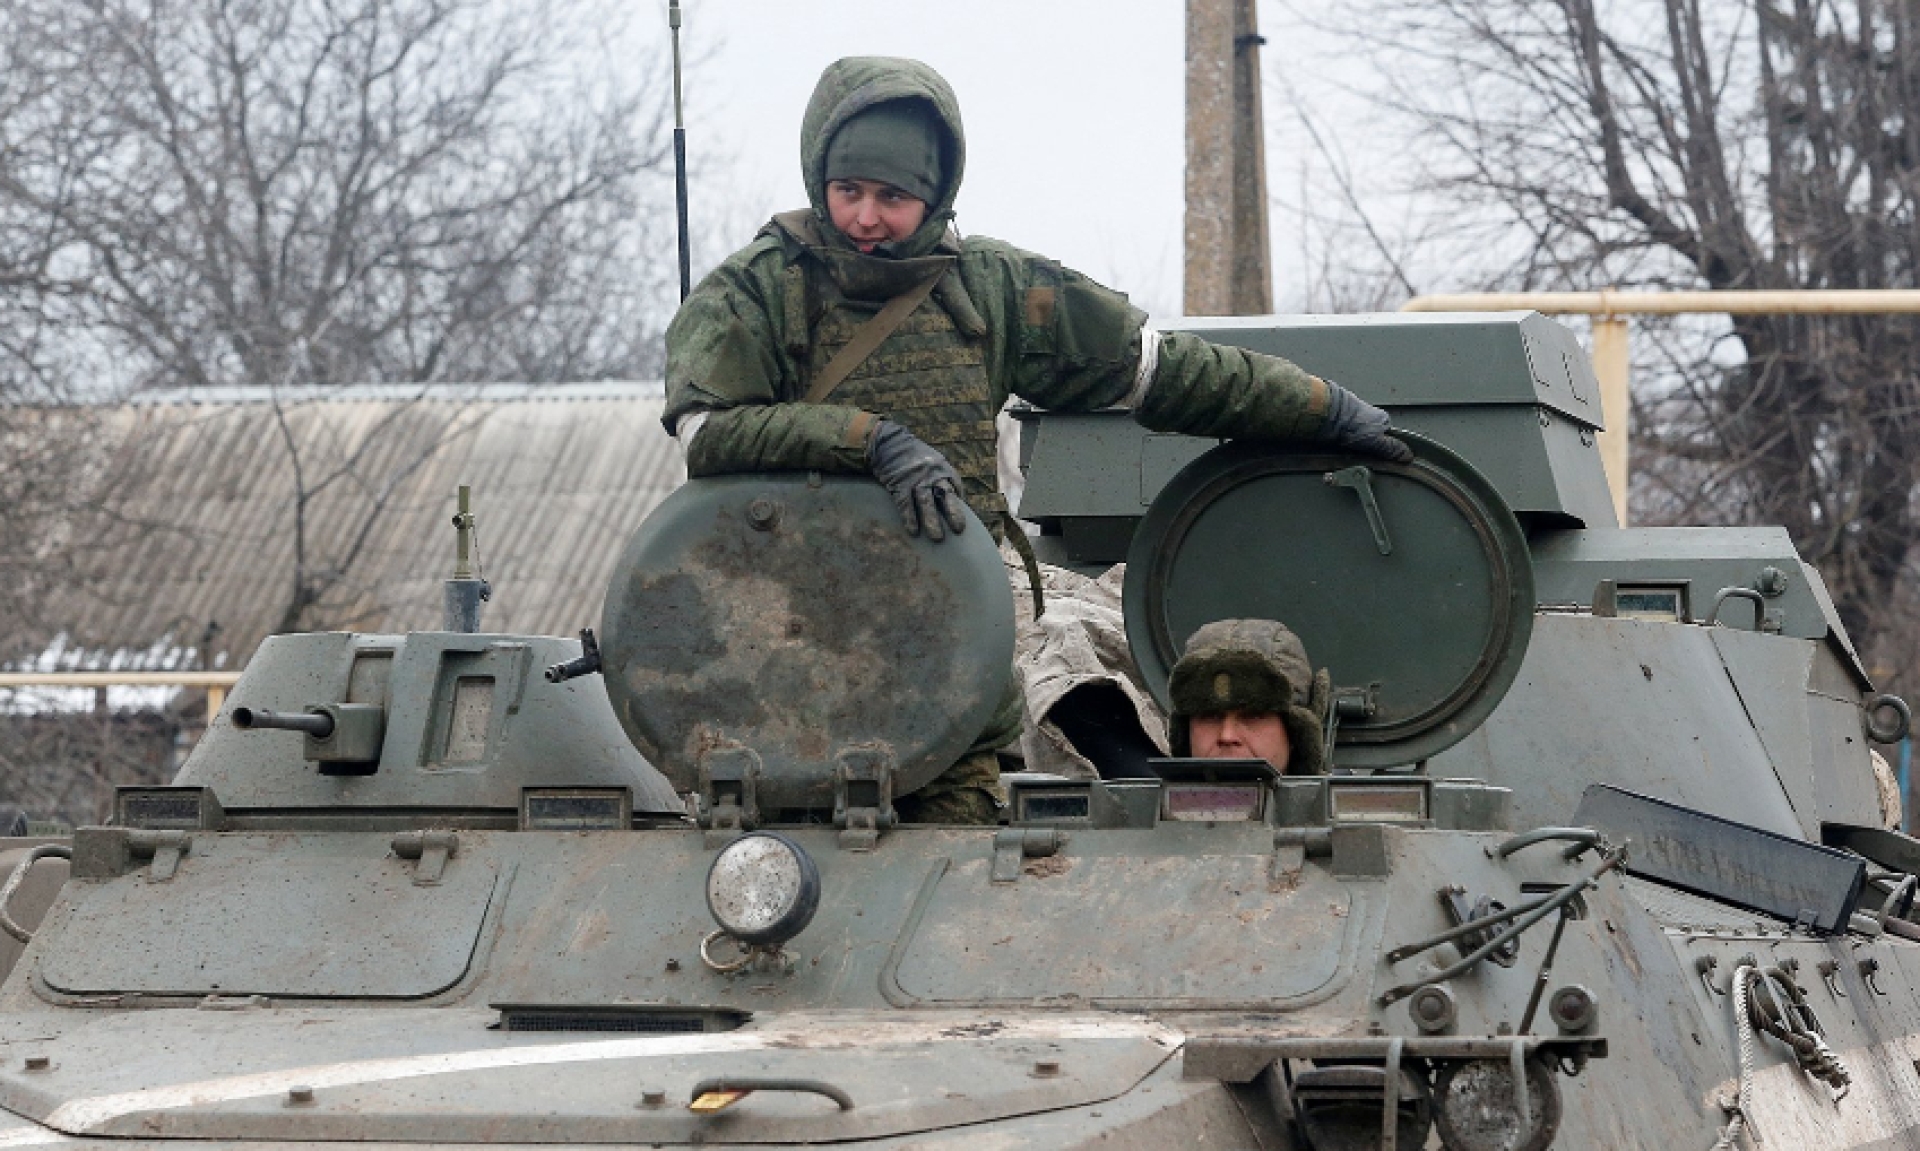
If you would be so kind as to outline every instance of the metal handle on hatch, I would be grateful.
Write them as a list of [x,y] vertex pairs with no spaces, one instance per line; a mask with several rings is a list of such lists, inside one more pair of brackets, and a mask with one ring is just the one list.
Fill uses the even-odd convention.
[[1765,609],[1765,600],[1761,592],[1751,588],[1739,587],[1727,587],[1718,591],[1712,606],[1704,622],[1704,626],[1715,626],[1721,609],[1729,598],[1736,598],[1749,601],[1754,604],[1755,614],[1754,630],[1761,630]]
[[33,933],[20,925],[12,918],[9,909],[11,900],[34,864],[41,859],[52,857],[72,859],[72,848],[63,844],[40,844],[30,849],[27,854],[16,866],[0,890],[0,929],[23,944],[31,943]]
[[1392,546],[1381,511],[1371,485],[1372,471],[1369,467],[1357,465],[1324,474],[1323,481],[1329,486],[1350,488],[1358,496],[1379,552],[1383,556],[1391,554]]
[[697,1101],[705,1095],[717,1093],[768,1091],[791,1092],[820,1095],[834,1101],[843,1112],[854,1109],[853,1099],[844,1090],[819,1080],[805,1079],[742,1077],[719,1077],[700,1081],[693,1088],[690,1098]]

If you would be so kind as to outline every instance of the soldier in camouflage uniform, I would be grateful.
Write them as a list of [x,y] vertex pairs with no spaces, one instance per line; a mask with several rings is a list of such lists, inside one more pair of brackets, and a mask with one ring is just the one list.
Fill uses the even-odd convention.
[[[1127,406],[1147,428],[1210,437],[1324,441],[1394,459],[1408,458],[1406,447],[1386,434],[1387,414],[1284,360],[1153,330],[1125,297],[1049,260],[998,241],[961,235],[951,226],[966,155],[957,101],[944,79],[921,62],[889,58],[848,58],[827,67],[802,119],[802,167],[811,208],[783,213],[699,284],[669,326],[665,424],[685,450],[689,475],[792,470],[872,474],[894,497],[908,529],[937,539],[964,528],[961,497],[998,538],[1008,509],[995,483],[995,416],[1011,392],[1047,409],[1079,410]],[[956,767],[901,804],[903,814],[931,822],[990,822],[1001,799],[995,751],[1019,733],[1019,700],[1011,693],[994,723]],[[912,233],[880,238],[863,222],[858,241],[836,223],[831,195],[877,186],[888,207],[921,204]],[[873,333],[885,333],[875,348],[859,351]]]
[[[1173,756],[1264,758],[1287,774],[1323,774],[1326,770],[1324,722],[1331,691],[1327,672],[1314,673],[1301,641],[1285,625],[1269,620],[1221,620],[1203,626],[1193,634],[1169,676],[1169,740]],[[1223,721],[1257,729],[1263,723],[1275,723],[1283,734],[1278,755],[1243,735],[1219,738]],[[1212,724],[1210,738],[1202,742],[1196,724]],[[1249,749],[1233,753],[1219,750],[1223,743]]]

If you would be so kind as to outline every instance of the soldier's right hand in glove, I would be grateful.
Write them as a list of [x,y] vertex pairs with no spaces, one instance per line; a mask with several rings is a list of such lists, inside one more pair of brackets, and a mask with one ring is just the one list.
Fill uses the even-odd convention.
[[942,541],[948,529],[957,535],[965,530],[966,516],[959,477],[944,456],[898,423],[884,418],[878,420],[867,449],[867,461],[872,475],[891,493],[908,534],[925,534],[930,541]]
[[1388,434],[1389,416],[1384,410],[1366,402],[1347,389],[1328,380],[1329,406],[1319,437],[1346,449],[1382,458],[1395,463],[1407,463],[1414,457],[1411,449],[1402,441]]

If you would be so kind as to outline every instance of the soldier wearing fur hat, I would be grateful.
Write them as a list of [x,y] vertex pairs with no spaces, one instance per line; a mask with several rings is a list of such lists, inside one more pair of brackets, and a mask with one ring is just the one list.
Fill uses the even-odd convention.
[[1270,620],[1223,620],[1205,625],[1194,633],[1170,675],[1170,742],[1174,756],[1263,759],[1285,774],[1321,774],[1327,770],[1323,718],[1330,689],[1326,672],[1314,673],[1301,641],[1284,625]]

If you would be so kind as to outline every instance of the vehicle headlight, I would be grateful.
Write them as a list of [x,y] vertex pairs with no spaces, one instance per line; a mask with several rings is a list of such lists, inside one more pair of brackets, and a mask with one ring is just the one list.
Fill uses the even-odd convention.
[[821,888],[816,864],[801,846],[782,834],[761,831],[743,835],[721,850],[712,863],[705,883],[709,911],[724,932],[744,944],[756,947],[776,947],[800,933],[810,922],[817,908]]

